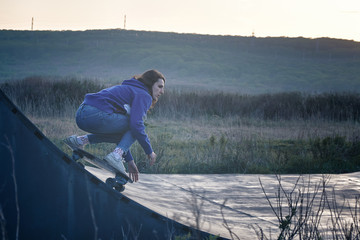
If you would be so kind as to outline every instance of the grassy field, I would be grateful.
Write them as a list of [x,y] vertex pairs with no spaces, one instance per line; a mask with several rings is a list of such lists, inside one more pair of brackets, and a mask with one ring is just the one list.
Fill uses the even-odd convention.
[[[175,91],[169,88],[157,105],[148,115],[147,128],[153,147],[158,155],[157,165],[151,167],[147,166],[146,157],[138,144],[133,145],[132,151],[141,172],[158,173],[296,173],[333,173],[357,171],[360,169],[360,127],[359,123],[360,95],[352,93],[330,93],[314,95],[308,95],[300,93],[285,93],[254,95],[240,95],[227,93]],[[84,133],[76,126],[74,117],[76,110],[86,93],[97,91],[105,86],[92,80],[67,78],[54,79],[35,77],[0,85],[1,87],[20,108],[56,145],[70,154],[69,150],[64,145],[61,140],[70,135]],[[115,146],[110,144],[89,145],[88,150],[100,156],[104,155]]]
[[[145,173],[270,173],[275,174],[300,173],[340,173],[360,170],[360,95],[353,93],[326,93],[311,95],[287,92],[274,94],[244,95],[214,92],[196,92],[167,89],[166,93],[148,115],[147,128],[153,147],[158,155],[157,163],[153,166],[149,167],[142,149],[136,142],[131,148],[140,172]],[[0,85],[0,87],[45,135],[64,151],[71,154],[68,149],[61,140],[73,134],[85,134],[76,125],[74,115],[85,94],[102,89],[105,85],[88,79],[33,77]],[[323,233],[319,225],[320,221],[313,221],[322,217],[324,209],[328,209],[335,221],[329,222],[326,229],[330,231],[334,239],[358,239],[360,228],[358,223],[359,209],[359,196],[347,203],[353,211],[352,219],[342,218],[342,206],[338,205],[327,188],[326,178],[321,182],[302,186],[301,181],[296,183],[290,192],[285,191],[279,177],[279,186],[272,200],[277,207],[272,209],[276,216],[279,210],[290,214],[278,217],[279,231],[270,235],[279,235],[278,239],[296,239],[298,235],[302,239],[322,239]],[[99,144],[86,147],[86,150],[102,157],[114,148],[114,144]],[[267,230],[259,226],[252,226],[258,239],[266,239]],[[315,207],[310,198],[319,195],[320,201]],[[240,239],[228,226],[224,225],[234,239]],[[270,199],[263,188],[265,196],[270,204]],[[175,238],[184,239],[189,236]]]

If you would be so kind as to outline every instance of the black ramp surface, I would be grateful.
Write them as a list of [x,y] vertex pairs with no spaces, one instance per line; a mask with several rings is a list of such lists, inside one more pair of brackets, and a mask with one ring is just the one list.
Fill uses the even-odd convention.
[[[10,239],[68,239],[171,239],[177,236],[182,236],[194,231],[193,229],[160,215],[117,192],[81,167],[60,150],[43,135],[11,102],[0,89],[0,210],[1,236]],[[201,236],[208,237],[206,232],[198,232]]]

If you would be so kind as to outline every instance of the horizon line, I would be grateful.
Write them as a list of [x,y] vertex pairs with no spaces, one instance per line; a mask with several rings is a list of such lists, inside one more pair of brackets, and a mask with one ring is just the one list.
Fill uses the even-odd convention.
[[338,38],[326,36],[318,37],[310,37],[298,36],[294,37],[288,36],[256,36],[255,34],[247,35],[222,34],[209,34],[203,33],[181,32],[170,31],[152,30],[139,30],[135,29],[113,28],[95,28],[93,29],[61,29],[63,30],[57,29],[53,30],[49,29],[41,29],[43,30],[37,29],[0,29],[0,31],[26,31],[30,32],[35,31],[39,32],[43,31],[43,32],[47,31],[50,32],[67,32],[65,31],[74,32],[99,31],[109,31],[116,30],[127,31],[148,32],[168,33],[193,35],[214,36],[242,37],[257,38],[289,38],[293,39],[300,38],[316,40],[317,39],[329,39],[340,40],[358,42],[360,43],[360,40],[349,39],[345,38]]

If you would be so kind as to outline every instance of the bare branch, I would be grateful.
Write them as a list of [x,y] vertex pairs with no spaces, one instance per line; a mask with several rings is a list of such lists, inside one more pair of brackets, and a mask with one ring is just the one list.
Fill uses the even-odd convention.
[[16,177],[15,162],[14,154],[8,138],[5,134],[4,136],[6,140],[7,144],[1,144],[9,150],[11,156],[12,166],[12,176],[14,184],[15,200],[16,209],[17,213],[17,217],[16,232],[16,238],[14,239],[18,240],[19,239],[19,235],[20,217],[20,211],[18,195],[18,189]]
[[236,239],[240,240],[240,238],[233,232],[231,227],[229,225],[226,219],[225,218],[223,211],[224,206],[225,207],[227,200],[226,198],[220,208],[220,209],[223,221],[223,226],[226,228],[230,235],[232,239],[233,239],[237,238]]

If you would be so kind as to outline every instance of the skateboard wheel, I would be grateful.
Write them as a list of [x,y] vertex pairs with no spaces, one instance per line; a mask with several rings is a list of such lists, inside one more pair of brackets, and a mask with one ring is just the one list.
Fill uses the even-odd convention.
[[106,180],[106,184],[107,184],[112,187],[114,187],[115,183],[116,183],[115,179],[111,178],[107,178]]
[[120,192],[123,192],[125,190],[125,186],[121,185],[118,185],[114,187],[114,189]]
[[121,192],[125,190],[125,186],[117,182],[117,180],[113,178],[109,178],[107,179],[106,179],[105,183],[112,188],[119,192]]

